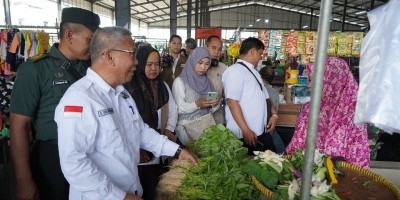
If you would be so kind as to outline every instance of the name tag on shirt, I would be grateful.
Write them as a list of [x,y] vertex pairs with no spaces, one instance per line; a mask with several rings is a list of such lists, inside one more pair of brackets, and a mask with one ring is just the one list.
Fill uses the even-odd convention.
[[59,80],[57,81],[53,81],[53,85],[62,85],[67,84],[70,82],[67,80]]
[[99,117],[100,117],[112,114],[114,113],[113,108],[108,108],[98,111],[98,113]]

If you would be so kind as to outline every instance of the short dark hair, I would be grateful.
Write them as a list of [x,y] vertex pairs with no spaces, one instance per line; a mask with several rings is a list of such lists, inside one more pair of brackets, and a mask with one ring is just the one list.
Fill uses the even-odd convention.
[[177,35],[171,35],[170,40],[169,38],[169,43],[171,43],[173,39],[173,38],[177,38],[182,41],[182,40],[181,36]]
[[271,74],[267,71],[269,70],[267,69],[271,67],[264,67],[260,69],[259,72],[260,75],[262,79],[266,81],[270,84],[272,81],[274,77],[274,74]]
[[206,45],[208,45],[211,41],[211,40],[215,38],[216,39],[220,40],[222,39],[218,36],[216,35],[212,35],[208,37],[206,41]]
[[64,36],[65,35],[65,31],[69,28],[69,23],[61,22],[60,25],[59,39],[61,40]]
[[59,38],[60,40],[63,39],[63,38],[68,30],[71,30],[77,33],[79,33],[84,30],[84,28],[85,26],[81,24],[65,22],[61,22],[60,25],[60,29]]
[[196,42],[193,38],[190,38],[186,39],[185,43],[187,48],[192,49],[192,50],[196,48],[197,46]]
[[255,48],[258,50],[260,49],[264,49],[265,46],[264,45],[259,39],[252,37],[250,37],[246,39],[241,43],[241,46],[239,50],[239,54],[242,55],[244,55],[248,53],[250,49]]

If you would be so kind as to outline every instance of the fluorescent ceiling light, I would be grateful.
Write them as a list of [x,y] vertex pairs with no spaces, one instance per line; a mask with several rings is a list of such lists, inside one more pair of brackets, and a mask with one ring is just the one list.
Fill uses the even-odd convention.
[[359,15],[366,13],[368,11],[363,10],[365,11],[360,11],[354,14]]
[[359,29],[365,29],[367,27],[362,27]]
[[251,25],[250,23],[249,27],[253,27],[252,23]]
[[304,26],[302,27],[304,28],[308,28],[308,26],[306,25]]
[[265,23],[269,23],[269,19],[265,19],[264,21]]
[[259,18],[255,21],[258,22],[262,19]]

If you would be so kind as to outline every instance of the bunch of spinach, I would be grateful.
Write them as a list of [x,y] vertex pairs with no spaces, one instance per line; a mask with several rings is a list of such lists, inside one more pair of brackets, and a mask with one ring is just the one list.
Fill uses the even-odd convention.
[[242,169],[242,167],[246,161],[247,149],[242,146],[242,142],[229,130],[222,125],[218,125],[213,125],[205,130],[201,138],[193,143],[192,149],[199,158],[199,165],[189,170],[182,182],[181,186],[178,190],[179,197],[184,200],[205,199],[234,199],[259,199],[260,194],[251,182],[249,177]]

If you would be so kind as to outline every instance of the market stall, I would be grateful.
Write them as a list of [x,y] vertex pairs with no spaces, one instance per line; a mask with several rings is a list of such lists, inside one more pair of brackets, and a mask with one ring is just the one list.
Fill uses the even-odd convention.
[[[241,141],[229,130],[220,124],[208,126],[197,140],[188,145],[188,148],[195,152],[199,159],[199,165],[195,166],[187,161],[176,160],[172,164],[169,171],[162,176],[158,186],[157,195],[159,200],[165,200],[180,199],[184,200],[199,199],[258,199],[262,198],[273,199],[291,200],[300,198],[300,188],[304,172],[305,150],[299,150],[290,155],[280,155],[270,151],[255,151],[255,156],[247,156],[247,148],[243,147]],[[394,200],[400,198],[400,189],[389,181],[377,174],[344,161],[339,157],[331,157],[316,150],[312,163],[312,183],[309,198],[317,200],[336,200],[343,199],[362,200],[367,198],[376,199]]]

